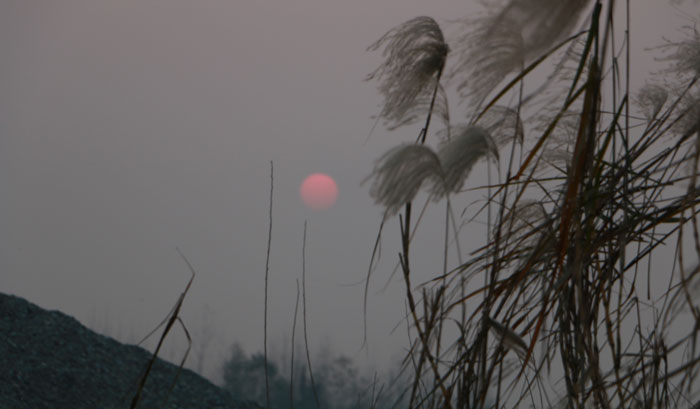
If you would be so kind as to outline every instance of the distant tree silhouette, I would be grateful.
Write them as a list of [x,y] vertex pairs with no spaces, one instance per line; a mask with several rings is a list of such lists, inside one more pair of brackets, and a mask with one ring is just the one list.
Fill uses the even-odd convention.
[[[316,358],[319,367],[313,369],[317,392],[322,409],[377,408],[391,408],[397,401],[398,393],[384,391],[379,382],[373,387],[373,381],[361,375],[350,358],[341,355],[335,356],[327,350]],[[259,352],[248,356],[239,344],[234,344],[229,358],[223,365],[224,388],[238,398],[260,402],[265,402],[265,389],[264,356]],[[277,363],[268,359],[268,370],[270,382],[270,409],[284,409],[292,407],[290,400],[290,379],[278,369],[284,367],[286,363]],[[294,367],[294,389],[293,393],[295,409],[313,409],[317,407],[308,369],[304,362]]]

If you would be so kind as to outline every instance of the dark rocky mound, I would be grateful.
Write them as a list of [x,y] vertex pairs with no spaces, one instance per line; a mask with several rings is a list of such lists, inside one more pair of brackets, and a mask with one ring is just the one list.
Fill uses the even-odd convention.
[[[142,374],[151,356],[149,352],[137,346],[124,345],[110,338],[97,334],[83,326],[75,319],[57,311],[46,311],[18,297],[0,294],[0,409],[97,409],[128,409]],[[146,382],[138,408],[182,409],[186,408],[243,409],[258,409],[258,404],[236,400],[225,391],[190,370],[183,369],[172,391],[170,390],[178,370],[177,366],[158,359],[154,365]]]

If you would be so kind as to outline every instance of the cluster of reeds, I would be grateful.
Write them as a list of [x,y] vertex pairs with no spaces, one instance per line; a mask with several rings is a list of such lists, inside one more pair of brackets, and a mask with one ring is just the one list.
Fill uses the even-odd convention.
[[[411,20],[390,31],[370,48],[383,49],[387,60],[370,76],[378,81],[386,102],[378,115],[392,128],[424,120],[416,141],[392,149],[377,161],[370,193],[386,209],[385,219],[399,214],[401,244],[399,264],[403,274],[412,339],[405,366],[413,376],[406,395],[410,408],[554,407],[559,408],[674,408],[700,405],[697,377],[700,370],[700,351],[697,346],[700,323],[700,234],[697,218],[700,197],[697,180],[700,157],[700,34],[688,28],[688,39],[656,48],[668,67],[656,76],[664,80],[631,90],[629,36],[630,0],[509,0],[464,23],[459,36],[448,45],[440,25],[427,16]],[[467,175],[482,158],[495,161],[499,180],[484,187],[487,197],[478,216],[488,218],[488,238],[482,247],[461,256],[457,266],[439,266],[428,283],[414,283],[412,237],[418,226],[413,205],[419,191],[427,192],[429,201],[445,201],[449,215],[445,230],[458,243],[459,223],[448,198],[462,194]],[[454,88],[468,108],[467,123],[451,125],[446,95]],[[547,82],[531,91],[525,83],[533,72],[548,71]],[[430,132],[432,116],[441,118],[445,131]]]

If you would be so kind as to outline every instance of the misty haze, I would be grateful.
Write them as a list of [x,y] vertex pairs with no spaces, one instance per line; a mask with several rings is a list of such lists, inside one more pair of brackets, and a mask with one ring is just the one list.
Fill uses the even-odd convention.
[[[696,374],[700,361],[697,349],[700,235],[697,225],[700,110],[700,36],[695,28],[700,10],[695,0],[650,0],[320,1],[269,2],[248,0],[0,1],[0,296],[0,333],[9,369],[0,378],[17,400],[0,404],[38,406],[20,397],[21,369],[31,373],[38,361],[61,358],[71,345],[87,354],[72,365],[91,365],[90,344],[111,366],[110,355],[126,362],[106,396],[131,403],[151,356],[129,346],[137,344],[169,363],[153,360],[153,383],[144,385],[143,406],[161,402],[184,357],[185,379],[200,391],[175,390],[167,407],[186,407],[202,393],[211,407],[327,408],[694,407],[700,400]],[[40,340],[67,333],[55,346]],[[19,353],[18,339],[31,352]]]

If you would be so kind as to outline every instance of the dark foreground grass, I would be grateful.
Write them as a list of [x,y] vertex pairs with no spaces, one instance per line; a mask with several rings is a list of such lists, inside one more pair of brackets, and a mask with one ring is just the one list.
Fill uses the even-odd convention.
[[[377,161],[370,195],[386,209],[385,220],[398,212],[401,243],[399,262],[406,288],[411,348],[405,360],[405,370],[413,374],[408,392],[410,408],[552,407],[561,408],[690,408],[700,402],[697,380],[700,358],[698,348],[700,276],[700,235],[697,218],[700,197],[697,180],[700,157],[700,86],[700,34],[689,28],[687,40],[655,49],[668,64],[643,88],[632,90],[629,82],[635,68],[630,53],[630,8],[636,5],[631,1],[541,0],[510,0],[488,9],[484,15],[464,22],[455,40],[448,45],[439,23],[428,17],[415,18],[390,31],[371,48],[384,49],[385,61],[373,74],[386,101],[378,116],[391,128],[424,120],[416,143],[394,147]],[[446,203],[445,260],[428,283],[414,283],[412,236],[419,226],[413,204],[419,191],[428,192],[429,201]],[[472,168],[483,158],[494,162],[498,179],[482,189],[486,197],[476,215],[456,216],[449,199],[464,194],[463,185]],[[489,233],[484,245],[468,253],[457,245],[459,263],[448,267],[448,246],[458,243],[459,227],[470,218],[485,218]],[[468,119],[464,124],[450,124],[447,100],[450,86],[459,94]],[[547,82],[533,90],[527,81],[534,72],[546,72]],[[445,122],[443,132],[430,132],[434,113]]]

